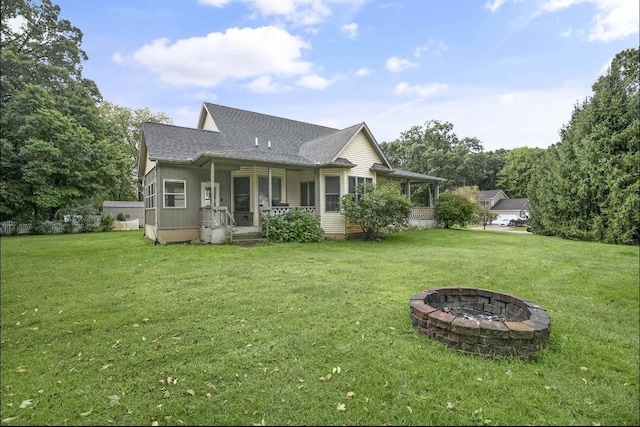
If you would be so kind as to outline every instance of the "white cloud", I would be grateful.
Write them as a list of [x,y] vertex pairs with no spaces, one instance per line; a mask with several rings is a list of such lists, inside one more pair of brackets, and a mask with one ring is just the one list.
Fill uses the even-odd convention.
[[394,93],[402,95],[417,95],[421,97],[427,97],[447,89],[448,85],[440,83],[435,83],[423,85],[418,85],[410,86],[407,82],[402,82],[396,85]]
[[591,41],[601,41],[606,42],[618,39],[623,39],[639,32],[640,20],[640,9],[636,1],[630,0],[550,0],[542,5],[540,13],[553,13],[583,3],[590,3],[596,6],[598,12],[593,16],[593,25],[590,29],[588,39]]
[[421,57],[423,53],[429,51],[433,52],[436,56],[440,56],[443,52],[449,49],[449,46],[440,40],[431,39],[424,45],[422,45],[415,48],[413,54],[415,58]]
[[302,77],[296,81],[296,85],[310,89],[321,90],[326,88],[331,85],[334,81],[320,76],[316,74],[310,74]]
[[373,73],[373,71],[367,68],[363,67],[363,68],[358,69],[355,74],[358,77],[360,77],[368,75],[372,73]]
[[267,75],[293,76],[306,74],[310,71],[312,64],[301,59],[302,51],[310,46],[300,38],[274,26],[256,28],[229,28],[223,33],[217,32],[209,34],[205,37],[197,37],[179,40],[172,44],[165,38],[155,40],[137,50],[133,56],[136,61],[159,75],[161,80],[172,85],[196,85],[206,87],[214,87],[228,79],[238,79],[255,78]]
[[568,28],[568,29],[561,33],[561,37],[565,38],[569,38],[572,36],[573,32],[573,28],[571,27]]
[[491,0],[493,1],[488,1],[485,5],[485,7],[491,11],[493,13],[504,4],[505,0]]
[[394,56],[387,59],[385,65],[387,70],[391,72],[399,72],[405,69],[417,66],[417,64],[413,63],[406,59]]
[[359,7],[367,0],[198,0],[202,4],[217,7],[222,7],[234,1],[246,4],[250,9],[264,17],[282,17],[286,20],[296,25],[303,26],[315,25],[325,21],[333,14],[333,7],[343,5],[354,7]]
[[119,53],[116,53],[111,56],[112,61],[120,65],[125,63],[126,61],[126,60],[123,54]]
[[252,81],[246,87],[253,92],[258,93],[276,93],[282,90],[276,83],[272,82],[271,76],[262,76]]
[[358,33],[358,24],[356,23],[349,23],[351,24],[346,24],[342,26],[341,31],[346,34],[349,38],[353,39],[357,37]]

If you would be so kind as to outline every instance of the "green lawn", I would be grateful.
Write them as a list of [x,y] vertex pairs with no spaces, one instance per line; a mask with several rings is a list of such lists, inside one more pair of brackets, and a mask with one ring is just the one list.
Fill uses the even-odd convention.
[[[1,416],[3,425],[431,425],[638,425],[639,247],[579,242],[527,234],[440,229],[399,233],[379,242],[337,241],[314,244],[273,244],[249,248],[220,245],[154,245],[137,231],[72,235],[5,237],[1,238],[2,354]],[[487,359],[459,354],[420,335],[411,327],[408,311],[409,297],[423,290],[443,286],[477,287],[529,298],[547,309],[553,322],[549,346],[532,361]]]

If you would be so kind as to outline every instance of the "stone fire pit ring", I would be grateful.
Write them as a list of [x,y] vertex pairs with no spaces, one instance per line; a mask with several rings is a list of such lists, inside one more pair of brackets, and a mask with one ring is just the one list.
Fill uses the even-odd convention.
[[410,297],[409,312],[413,327],[422,335],[445,344],[451,348],[464,353],[482,356],[499,357],[512,357],[520,359],[529,359],[534,357],[538,351],[547,346],[551,329],[551,320],[545,309],[532,301],[511,295],[477,288],[443,287],[423,291]]

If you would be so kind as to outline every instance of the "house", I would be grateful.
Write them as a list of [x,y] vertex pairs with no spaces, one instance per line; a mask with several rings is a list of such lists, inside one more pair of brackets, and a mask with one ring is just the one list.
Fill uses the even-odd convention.
[[125,217],[126,221],[138,220],[140,226],[144,226],[145,214],[144,202],[132,201],[103,201],[103,213],[108,213],[114,218],[116,218],[118,214],[122,213]]
[[[362,231],[348,222],[340,212],[339,201],[344,194],[358,196],[359,184],[366,183],[380,184],[390,182],[410,196],[411,184],[428,184],[437,200],[441,178],[394,169],[385,157],[367,125],[363,122],[344,129],[337,129],[204,102],[196,128],[191,128],[146,122],[142,124],[142,137],[139,158],[139,176],[143,177],[145,217],[145,236],[158,242],[176,242],[200,240],[210,243],[221,243],[230,235],[259,232],[263,220],[269,215],[286,214],[292,207],[300,207],[317,215],[326,238],[340,238]],[[416,223],[435,225],[434,206],[414,208],[410,220]]]
[[508,199],[508,197],[503,190],[498,189],[496,190],[483,190],[478,192],[480,203],[490,209],[492,209],[499,200]]
[[510,217],[529,218],[529,202],[527,198],[518,198],[510,199],[503,190],[497,189],[495,190],[483,190],[478,192],[480,203],[488,207],[500,217]]

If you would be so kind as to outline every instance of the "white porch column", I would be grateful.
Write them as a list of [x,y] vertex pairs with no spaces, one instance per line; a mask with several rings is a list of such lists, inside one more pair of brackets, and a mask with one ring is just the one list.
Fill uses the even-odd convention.
[[272,170],[270,166],[268,168],[268,205],[269,209],[271,209],[272,199]]
[[439,201],[439,183],[436,183],[435,188],[435,206],[437,206]]
[[210,200],[211,198],[210,207],[212,211],[213,211],[215,200],[214,196],[215,184],[215,167],[214,162],[212,159],[210,162],[210,183],[211,187],[210,194]]
[[410,201],[411,199],[411,181],[409,180],[407,180],[407,194],[409,198]]

